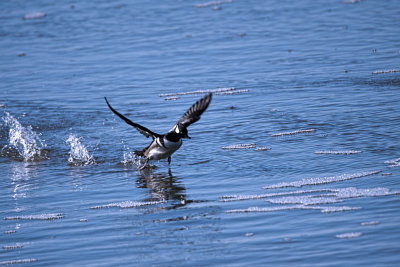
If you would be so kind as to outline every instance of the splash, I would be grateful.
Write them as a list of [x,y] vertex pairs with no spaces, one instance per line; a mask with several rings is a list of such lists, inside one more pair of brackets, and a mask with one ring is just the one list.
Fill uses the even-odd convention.
[[24,127],[19,121],[7,112],[5,112],[6,116],[2,118],[6,125],[9,129],[9,144],[4,147],[2,152],[5,150],[7,154],[13,155],[15,151],[17,153],[16,158],[21,159],[25,161],[35,161],[43,159],[47,159],[47,157],[44,149],[47,145],[40,138],[40,134],[35,133],[31,126]]
[[136,169],[141,169],[146,166],[148,165],[145,161],[144,157],[139,156],[134,152],[136,151],[132,151],[129,146],[124,143],[124,141],[122,141],[122,143],[124,147],[123,159],[121,162],[125,167],[130,168],[135,166],[138,168]]
[[77,138],[74,134],[70,134],[66,142],[70,144],[70,153],[69,151],[70,156],[68,160],[69,161],[71,165],[78,166],[83,166],[87,165],[96,164],[96,162],[93,156],[89,152],[85,146],[80,142],[80,138]]
[[140,160],[134,152],[130,151],[125,151],[123,154],[123,156],[124,160],[122,162],[125,166],[130,165],[140,165]]

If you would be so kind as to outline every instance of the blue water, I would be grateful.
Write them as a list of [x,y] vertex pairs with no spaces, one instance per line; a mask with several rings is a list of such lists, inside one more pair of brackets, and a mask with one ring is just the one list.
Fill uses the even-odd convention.
[[[276,266],[396,266],[400,259],[400,118],[400,6],[398,1],[239,1],[99,1],[95,2],[41,1],[1,1],[0,9],[0,264],[71,266],[111,266],[126,265],[149,266]],[[189,130],[190,137],[173,156],[170,168],[165,160],[151,163],[152,169],[138,170],[132,151],[147,146],[150,141],[112,114],[104,102],[105,95],[114,107],[134,121],[160,133],[168,131],[184,112],[208,90],[215,92],[209,108]],[[181,93],[169,99],[162,95]]]

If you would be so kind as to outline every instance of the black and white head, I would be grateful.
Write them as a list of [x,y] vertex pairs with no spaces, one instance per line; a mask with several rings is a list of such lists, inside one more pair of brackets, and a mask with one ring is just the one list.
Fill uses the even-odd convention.
[[192,138],[188,136],[188,132],[187,129],[183,124],[179,123],[175,125],[174,129],[173,129],[176,134],[182,138],[185,138],[190,139]]
[[212,97],[211,92],[192,105],[178,121],[174,126],[167,134],[167,139],[172,140],[183,138],[192,139],[188,135],[187,127],[188,127],[193,123],[199,120],[201,115],[207,108],[210,102]]

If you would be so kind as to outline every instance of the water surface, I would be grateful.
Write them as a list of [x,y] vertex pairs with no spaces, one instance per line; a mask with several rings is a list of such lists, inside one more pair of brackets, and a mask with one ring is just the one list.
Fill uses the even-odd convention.
[[[230,1],[150,1],[81,3],[70,1],[17,1],[0,3],[0,168],[1,172],[0,187],[0,264],[109,266],[122,265],[155,266],[212,265],[217,266],[281,265],[285,266],[396,265],[400,256],[399,231],[400,120],[400,53],[399,6],[397,1]],[[148,140],[111,113],[103,100],[105,95],[116,109],[134,121],[160,133],[167,132],[186,110],[209,90],[215,93],[211,104],[200,120],[189,128],[190,137],[173,156],[170,168],[165,160],[154,162],[151,169],[139,170],[132,152],[149,144]]]

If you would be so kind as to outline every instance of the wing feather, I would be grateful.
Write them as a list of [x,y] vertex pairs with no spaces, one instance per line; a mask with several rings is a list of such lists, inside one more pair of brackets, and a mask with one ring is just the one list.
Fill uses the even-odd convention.
[[178,124],[180,123],[186,127],[199,120],[202,113],[206,110],[210,103],[212,98],[212,93],[210,93],[206,95],[206,96],[199,100],[188,109],[185,114],[181,117],[177,123]]
[[109,103],[106,97],[104,97],[107,104],[111,111],[123,120],[128,124],[132,126],[140,133],[147,137],[152,137],[153,139],[157,137],[158,135],[145,127],[133,122],[121,114],[113,108],[112,107]]

